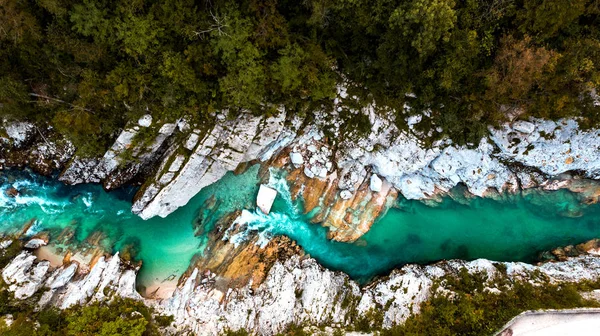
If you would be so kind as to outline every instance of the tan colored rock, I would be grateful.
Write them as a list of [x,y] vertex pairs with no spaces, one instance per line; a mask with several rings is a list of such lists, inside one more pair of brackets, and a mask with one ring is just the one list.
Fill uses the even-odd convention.
[[581,251],[582,253],[586,253],[596,255],[600,255],[600,239],[594,239],[581,244],[580,244],[576,246],[577,250]]
[[328,234],[328,238],[338,241],[351,242],[355,241],[367,232],[375,221],[389,206],[397,197],[397,191],[387,183],[383,183],[382,188],[380,192],[372,192],[369,188],[369,179],[365,179],[363,183],[354,193],[352,198],[347,200],[337,198],[335,202],[331,207],[322,225],[331,228]]
[[[276,260],[285,260],[291,256],[302,252],[299,247],[288,238],[284,236],[278,236],[272,239],[262,248],[257,244],[258,236],[255,235],[251,238],[237,245],[224,238],[224,234],[241,212],[236,211],[217,223],[217,228],[209,233],[209,239],[204,256],[196,256],[182,279],[187,277],[197,268],[202,274],[208,271],[217,277],[217,288],[225,291],[229,288],[245,286],[251,279],[254,289],[261,284]],[[236,227],[227,233],[231,236],[244,229]]]
[[5,192],[7,196],[11,197],[15,197],[19,195],[19,191],[15,188],[13,187],[9,187]]
[[359,182],[356,189],[347,200],[340,196],[338,185],[339,179],[335,172],[329,175],[324,179],[310,178],[305,175],[301,169],[293,169],[288,175],[287,179],[290,185],[290,191],[293,199],[301,196],[304,202],[304,213],[310,213],[318,207],[319,211],[313,215],[310,222],[320,224],[329,228],[328,238],[338,241],[351,242],[355,241],[367,232],[378,216],[384,212],[397,197],[398,193],[387,181],[382,181],[381,191],[373,192],[370,188],[370,175],[365,176],[363,180]]

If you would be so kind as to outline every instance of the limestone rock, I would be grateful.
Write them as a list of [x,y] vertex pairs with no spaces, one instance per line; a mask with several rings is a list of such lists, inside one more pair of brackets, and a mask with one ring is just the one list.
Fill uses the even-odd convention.
[[23,145],[30,140],[35,133],[35,125],[28,122],[11,122],[6,124],[4,129],[9,138],[12,142],[15,147],[19,147]]
[[[103,183],[106,189],[113,189],[121,186],[133,178],[142,171],[149,169],[161,155],[164,145],[176,130],[176,124],[163,124],[158,131],[153,141],[134,145],[134,139],[139,132],[137,126],[125,128],[119,135],[109,150],[100,158],[84,158],[76,157],[71,160],[66,168],[59,177],[60,180],[68,184],[95,183]],[[145,115],[138,121],[149,125],[143,127],[149,127],[151,124],[151,116]],[[135,160],[124,162],[121,157],[126,153],[134,157]]]
[[265,185],[260,185],[256,201],[258,208],[265,214],[269,214],[273,203],[277,195],[277,191],[276,190]]
[[2,276],[10,291],[14,292],[15,298],[20,299],[25,299],[31,297],[42,285],[50,265],[49,262],[45,261],[34,264],[36,257],[27,252],[22,252],[6,266],[2,272]]
[[[132,210],[143,218],[149,218],[157,215],[163,217],[184,205],[203,188],[217,181],[229,171],[233,171],[239,164],[257,159],[265,160],[285,146],[295,137],[295,128],[299,123],[293,122],[289,125],[284,125],[285,111],[281,111],[277,116],[265,118],[247,113],[240,114],[236,120],[229,120],[225,118],[218,118],[216,125],[199,136],[200,139],[185,163],[170,179],[162,180],[163,170],[159,167],[158,172],[154,179],[166,183],[149,183],[137,193]],[[168,156],[164,162],[170,161]]]
[[147,115],[143,115],[138,121],[138,125],[142,127],[147,127],[151,126],[152,122],[152,116],[149,114],[145,114]]
[[372,174],[370,180],[370,184],[369,186],[371,191],[376,192],[380,192],[382,187],[382,181],[376,174]]
[[348,190],[342,190],[340,193],[340,197],[345,200],[348,200],[352,198],[353,194]]
[[522,133],[528,134],[532,133],[535,129],[536,125],[530,122],[520,120],[513,123],[512,126],[513,129]]
[[[170,334],[220,335],[227,329],[233,330],[244,329],[256,334],[273,335],[283,332],[289,325],[334,325],[344,328],[354,323],[353,316],[360,316],[371,310],[379,310],[383,315],[382,327],[389,328],[403,322],[412,314],[418,314],[421,304],[432,296],[433,283],[445,276],[454,276],[465,270],[472,274],[483,274],[488,280],[500,276],[512,280],[528,281],[536,284],[547,279],[554,283],[592,281],[600,276],[600,257],[593,254],[583,254],[572,257],[565,257],[563,261],[547,263],[537,266],[516,262],[497,263],[482,259],[471,261],[450,260],[428,265],[407,265],[361,288],[346,275],[323,268],[315,260],[296,251],[294,255],[272,259],[259,282],[249,281],[222,287],[228,267],[224,264],[222,276],[195,268],[189,272],[170,298],[164,300],[142,299],[135,291],[135,270],[124,269],[117,255],[107,259],[101,258],[90,272],[80,277],[75,276],[77,265],[73,263],[51,271],[48,262],[36,261],[36,257],[27,252],[20,253],[2,271],[2,277],[17,299],[26,299],[45,287],[39,306],[50,305],[65,308],[75,303],[85,304],[98,300],[108,300],[113,294],[140,300],[152,306],[161,314],[173,315],[175,319]],[[596,240],[581,246],[593,253],[599,244]],[[489,292],[502,290],[491,280],[484,284]],[[250,246],[248,257],[265,253],[263,249]],[[441,282],[437,292],[452,293]],[[239,265],[247,264],[245,255],[240,255]],[[271,248],[286,249],[288,245],[271,245]],[[497,264],[504,264],[505,272],[499,271]]]
[[291,152],[290,154],[290,158],[292,163],[295,167],[299,167],[304,164],[304,159],[300,153],[296,152]]
[[43,239],[37,238],[32,238],[34,239],[30,239],[24,246],[25,248],[32,249],[36,249],[42,246],[43,246],[47,245],[47,241]]
[[490,128],[491,138],[500,150],[498,157],[503,159],[520,163],[526,166],[535,168],[548,175],[555,176],[568,171],[577,170],[583,172],[587,177],[594,178],[600,177],[600,145],[597,141],[600,137],[600,130],[580,130],[577,121],[570,119],[562,119],[557,122],[538,119],[530,121],[537,127],[531,134],[526,134],[514,132],[510,125],[506,125],[499,129]]

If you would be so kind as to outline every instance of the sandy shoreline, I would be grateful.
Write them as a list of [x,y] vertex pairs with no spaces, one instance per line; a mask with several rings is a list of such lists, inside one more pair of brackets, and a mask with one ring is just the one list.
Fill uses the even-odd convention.
[[166,282],[154,283],[146,288],[146,292],[143,296],[150,299],[165,299],[170,298],[177,287],[177,280],[164,281]]
[[63,265],[63,261],[64,257],[56,252],[55,248],[48,246],[42,246],[34,251],[34,255],[41,260],[45,260],[49,261],[52,267],[59,267]]

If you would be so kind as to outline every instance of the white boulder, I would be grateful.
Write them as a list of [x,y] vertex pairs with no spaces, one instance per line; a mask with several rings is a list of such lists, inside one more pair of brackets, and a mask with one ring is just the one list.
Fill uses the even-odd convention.
[[147,115],[143,115],[138,121],[138,125],[144,127],[149,127],[152,123],[152,116],[149,114],[145,114]]
[[264,185],[261,185],[257,196],[257,205],[261,211],[265,214],[269,214],[273,203],[277,195],[277,191],[274,189]]
[[513,129],[522,133],[528,134],[532,133],[535,129],[536,126],[533,123],[525,121],[520,120],[513,123],[512,127]]
[[340,197],[345,200],[352,198],[352,193],[348,190],[342,190],[340,193]]
[[24,247],[30,249],[36,249],[43,246],[47,245],[47,243],[45,240],[38,238],[33,238],[26,243]]
[[14,122],[8,123],[5,127],[5,131],[8,136],[13,142],[13,144],[17,147],[28,141],[35,132],[35,127],[33,124],[26,122]]
[[421,122],[422,118],[422,115],[418,114],[420,115],[415,115],[411,116],[406,119],[407,123],[408,126],[410,127],[415,125]]
[[380,192],[382,187],[382,181],[378,176],[377,174],[373,174],[370,179],[370,190],[374,192]]
[[304,159],[302,155],[300,153],[296,152],[292,152],[290,153],[290,157],[292,164],[296,167],[298,167],[304,164]]

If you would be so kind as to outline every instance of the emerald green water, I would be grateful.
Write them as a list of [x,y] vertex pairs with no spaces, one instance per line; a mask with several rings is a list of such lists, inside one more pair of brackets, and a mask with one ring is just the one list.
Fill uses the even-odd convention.
[[[563,190],[552,192],[535,191],[527,194],[506,196],[500,201],[478,198],[456,201],[448,197],[434,207],[415,201],[401,200],[373,225],[372,229],[355,243],[340,243],[326,240],[326,228],[308,222],[309,218],[303,214],[301,202],[292,202],[284,178],[273,171],[269,184],[280,192],[270,215],[265,215],[254,210],[254,200],[258,191],[257,166],[240,175],[227,174],[221,181],[203,190],[185,206],[166,218],[155,218],[145,221],[129,212],[134,189],[127,189],[106,193],[98,185],[66,186],[56,181],[27,172],[8,171],[0,174],[0,232],[7,233],[18,231],[28,220],[35,219],[37,223],[30,229],[29,236],[45,229],[55,238],[67,226],[75,229],[74,243],[85,247],[85,239],[96,230],[105,234],[102,244],[107,251],[116,252],[128,245],[136,246],[136,257],[144,262],[138,280],[140,285],[148,285],[173,275],[178,276],[186,269],[192,256],[203,251],[204,242],[214,220],[236,209],[245,209],[238,221],[247,224],[247,232],[256,231],[266,239],[274,235],[286,235],[297,241],[310,255],[329,268],[346,272],[359,281],[366,281],[374,276],[406,263],[427,263],[443,259],[461,258],[466,259],[485,258],[503,261],[533,261],[539,252],[559,246],[577,243],[600,236],[600,205],[582,205],[579,195]],[[12,185],[22,192],[15,198],[7,197],[4,191]],[[235,243],[244,239],[244,233],[229,238]],[[203,221],[196,237],[194,227],[200,217]]]

